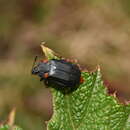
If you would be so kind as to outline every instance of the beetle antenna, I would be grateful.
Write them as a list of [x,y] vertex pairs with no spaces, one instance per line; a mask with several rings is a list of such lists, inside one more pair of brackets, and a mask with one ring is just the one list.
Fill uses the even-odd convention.
[[30,70],[33,70],[33,66],[34,67],[37,60],[38,56],[35,56],[32,66],[32,69]]

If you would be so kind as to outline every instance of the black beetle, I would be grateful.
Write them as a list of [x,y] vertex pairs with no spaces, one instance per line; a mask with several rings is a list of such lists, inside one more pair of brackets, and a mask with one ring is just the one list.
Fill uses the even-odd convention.
[[42,81],[42,79],[47,86],[53,85],[63,87],[73,87],[77,86],[80,82],[81,76],[81,72],[78,66],[79,65],[73,64],[75,63],[68,62],[65,60],[59,60],[53,59],[51,60],[46,60],[40,61],[40,62],[36,64],[38,65],[33,65],[34,67],[32,69],[32,73],[33,75],[37,75],[41,78],[40,81]]

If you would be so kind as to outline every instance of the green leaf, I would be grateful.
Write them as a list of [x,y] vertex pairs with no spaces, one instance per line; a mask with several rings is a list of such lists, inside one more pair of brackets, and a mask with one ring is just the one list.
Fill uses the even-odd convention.
[[15,128],[14,126],[12,130],[24,130],[18,126],[15,126]]
[[21,130],[23,129],[15,125],[14,124],[15,118],[16,110],[14,107],[9,114],[6,120],[6,121],[1,122],[0,126],[0,130]]
[[84,79],[84,83],[79,86],[76,90],[70,93],[65,94],[60,91],[56,90],[52,88],[53,100],[53,115],[51,119],[47,124],[47,126],[48,130],[130,130],[130,105],[125,105],[118,103],[117,99],[113,96],[109,96],[101,78],[101,73],[99,67],[98,68],[95,72],[82,72],[82,76]]
[[0,125],[0,130],[23,130],[23,129],[17,126],[15,126],[12,128],[11,126],[7,125],[2,125],[1,127]]
[[2,125],[1,127],[0,125],[0,130],[9,130],[9,126],[7,125]]
[[42,42],[41,45],[41,47],[45,55],[49,60],[52,59],[59,59],[58,55],[57,57],[56,55],[57,55],[54,51],[49,48],[45,46],[45,42]]

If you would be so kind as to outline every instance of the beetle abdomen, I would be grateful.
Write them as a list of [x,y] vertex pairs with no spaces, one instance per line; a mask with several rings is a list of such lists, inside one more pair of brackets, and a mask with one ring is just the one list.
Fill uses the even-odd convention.
[[49,68],[51,68],[49,74],[49,76],[47,80],[48,84],[54,84],[60,86],[72,87],[78,84],[79,84],[80,80],[81,73],[77,65],[67,62],[63,60],[51,60],[50,63],[51,67]]

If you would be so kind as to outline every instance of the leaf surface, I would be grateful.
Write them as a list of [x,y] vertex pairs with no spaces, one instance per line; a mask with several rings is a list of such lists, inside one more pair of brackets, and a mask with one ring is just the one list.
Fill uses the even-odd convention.
[[0,130],[23,130],[23,129],[17,126],[14,126],[13,128],[8,125],[2,125],[1,127],[0,125]]
[[[70,93],[66,94],[62,93],[62,92],[52,88],[53,100],[53,115],[50,121],[48,122],[47,127],[48,130],[130,130],[130,105],[126,105],[120,104],[114,96],[109,96],[101,78],[101,74],[99,66],[98,69],[94,72],[82,72],[82,77],[84,78],[84,82],[74,91]],[[52,54],[51,57],[52,59]],[[50,60],[49,56],[48,57]]]

